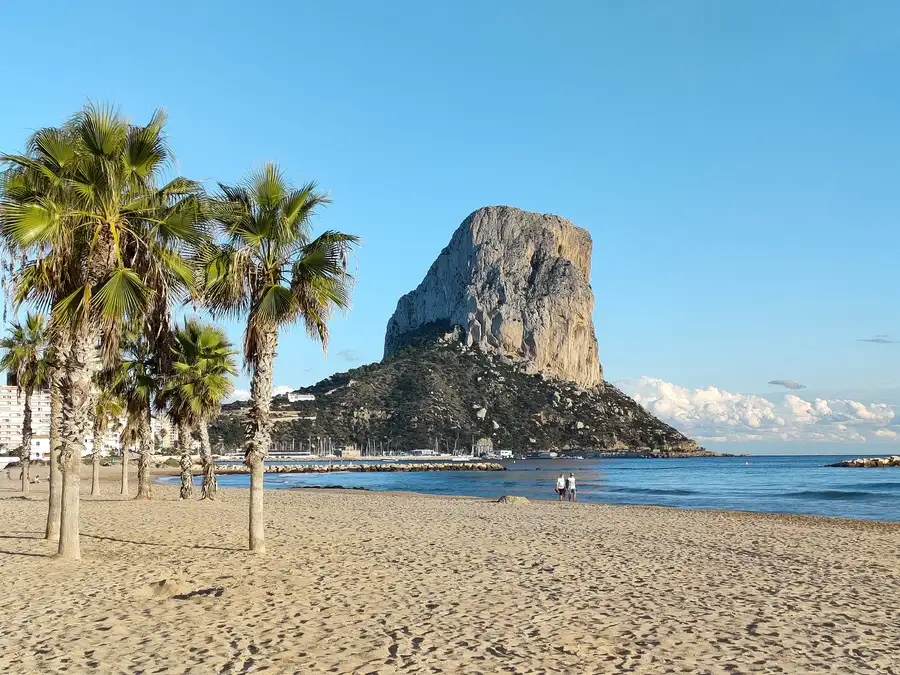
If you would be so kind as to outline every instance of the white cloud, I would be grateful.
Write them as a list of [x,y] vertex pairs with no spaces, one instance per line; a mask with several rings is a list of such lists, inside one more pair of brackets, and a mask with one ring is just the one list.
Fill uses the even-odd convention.
[[[245,389],[235,389],[230,396],[225,399],[226,403],[237,401],[246,401],[250,399],[250,391]],[[297,387],[286,385],[278,385],[273,386],[272,395],[273,397],[288,393],[297,389]]]
[[249,400],[250,396],[249,390],[241,389],[235,389],[225,400],[226,403],[237,401],[244,401]]
[[653,414],[699,440],[734,441],[768,440],[797,441],[864,442],[867,438],[882,439],[896,438],[900,433],[887,427],[895,425],[896,414],[892,405],[885,403],[864,403],[847,399],[828,400],[820,398],[809,400],[788,393],[779,400],[771,400],[761,396],[727,392],[712,386],[695,389],[686,388],[657,378],[642,377],[616,383],[620,388]]

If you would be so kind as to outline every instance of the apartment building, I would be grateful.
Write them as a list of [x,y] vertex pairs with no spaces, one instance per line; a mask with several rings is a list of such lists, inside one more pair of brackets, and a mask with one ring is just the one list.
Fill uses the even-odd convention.
[[[0,455],[10,454],[21,445],[24,410],[24,401],[15,386],[0,386]],[[39,459],[49,457],[50,407],[49,391],[45,390],[33,394],[31,401],[33,434],[31,452],[32,458]]]
[[[21,444],[21,438],[24,413],[24,401],[17,391],[17,386],[0,386],[0,455],[11,455]],[[50,399],[48,390],[33,393],[31,404],[32,408],[32,428],[33,432],[31,454],[33,460],[49,460],[50,444],[49,438],[50,428]],[[102,454],[118,454],[121,446],[120,435],[123,420],[112,423],[104,439]],[[86,443],[85,455],[90,455],[93,451],[93,437],[89,436]]]
[[164,414],[151,416],[151,431],[156,448],[169,449],[173,447],[175,438],[175,433],[174,428],[168,416]]

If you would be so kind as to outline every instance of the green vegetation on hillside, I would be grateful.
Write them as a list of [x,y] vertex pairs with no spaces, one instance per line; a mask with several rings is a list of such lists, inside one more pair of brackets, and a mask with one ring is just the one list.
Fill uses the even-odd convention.
[[[434,447],[436,438],[442,449],[468,448],[474,439],[489,435],[496,447],[522,452],[542,450],[617,452],[637,451],[664,454],[692,454],[700,451],[696,444],[668,425],[662,423],[609,383],[591,390],[523,371],[521,366],[464,346],[445,327],[431,327],[406,347],[380,362],[339,373],[299,392],[314,394],[317,400],[290,403],[284,395],[273,401],[273,415],[281,413],[284,420],[276,423],[273,437],[276,442],[330,437],[337,445],[354,443],[363,448],[368,441],[380,442],[398,450]],[[242,406],[229,407],[210,429],[229,448],[242,441]],[[298,419],[285,419],[293,412]]]

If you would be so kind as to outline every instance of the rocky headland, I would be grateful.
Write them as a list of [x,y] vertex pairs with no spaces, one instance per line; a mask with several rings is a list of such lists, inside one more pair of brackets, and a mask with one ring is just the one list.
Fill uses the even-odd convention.
[[[587,231],[558,216],[537,214],[502,206],[481,208],[463,221],[417,288],[401,298],[386,327],[384,360],[334,375],[314,385],[274,399],[275,443],[327,438],[332,445],[395,451],[437,447],[441,452],[466,451],[480,439],[494,448],[523,453],[543,451],[664,457],[711,455],[671,426],[659,420],[603,378],[592,317],[594,298],[590,283],[592,241]],[[211,435],[229,449],[242,444],[244,404],[231,404],[211,428]]]

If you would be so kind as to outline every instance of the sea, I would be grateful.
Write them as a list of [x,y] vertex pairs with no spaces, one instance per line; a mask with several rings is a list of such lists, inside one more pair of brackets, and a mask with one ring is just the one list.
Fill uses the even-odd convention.
[[[847,456],[801,455],[672,459],[530,460],[502,461],[508,470],[503,472],[457,471],[427,472],[346,472],[314,474],[265,474],[266,489],[317,487],[363,488],[376,491],[398,491],[495,499],[505,495],[518,495],[534,500],[556,500],[555,481],[559,473],[575,473],[578,501],[589,503],[654,505],[694,509],[714,509],[810,515],[900,522],[900,468],[832,468],[824,465],[844,460]],[[219,486],[248,487],[249,475],[220,475]],[[178,477],[168,477],[165,482],[178,482]]]

